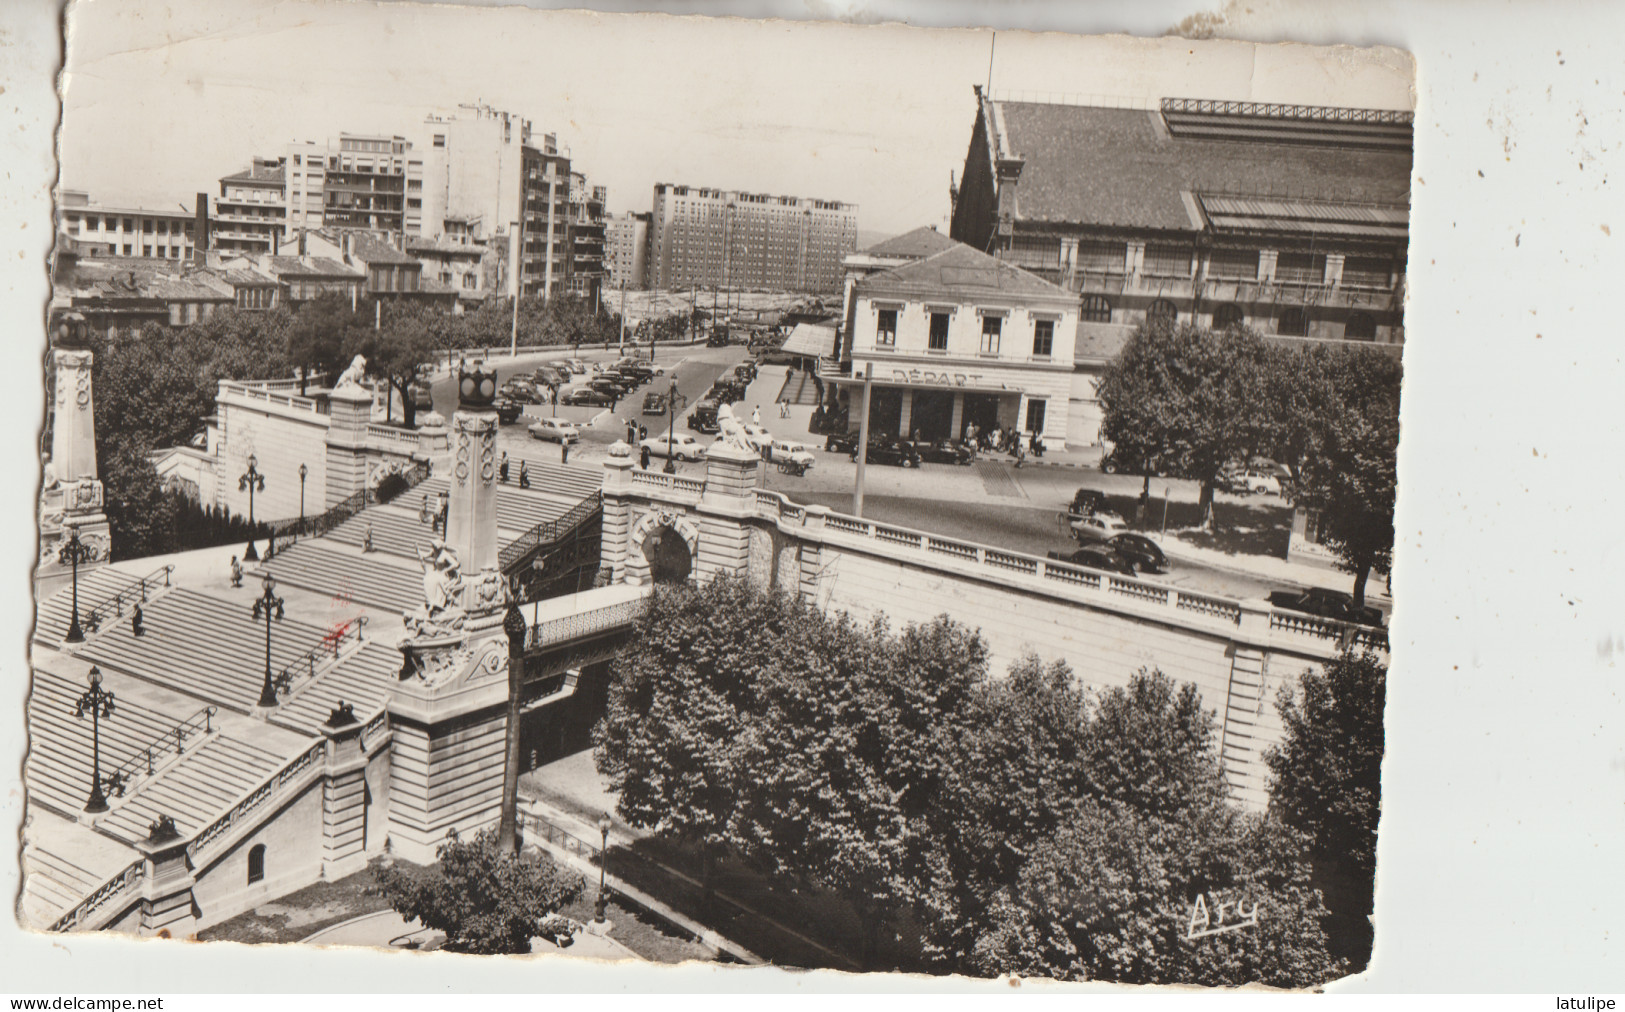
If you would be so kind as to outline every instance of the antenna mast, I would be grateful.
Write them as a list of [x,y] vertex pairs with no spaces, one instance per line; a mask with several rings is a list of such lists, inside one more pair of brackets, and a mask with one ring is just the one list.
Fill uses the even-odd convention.
[[989,65],[987,79],[986,91],[990,94],[991,90],[991,80],[993,71],[994,59],[994,52],[996,44],[996,31],[990,36],[990,44]]

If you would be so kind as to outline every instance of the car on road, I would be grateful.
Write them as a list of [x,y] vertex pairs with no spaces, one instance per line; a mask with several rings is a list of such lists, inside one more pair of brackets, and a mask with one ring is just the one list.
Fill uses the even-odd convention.
[[516,422],[522,415],[524,406],[521,402],[504,396],[498,395],[493,401],[492,406],[498,415],[500,423],[507,424]]
[[649,392],[644,399],[642,409],[642,415],[664,415],[667,410],[667,395],[657,392]]
[[555,369],[545,366],[536,368],[533,375],[535,384],[541,387],[559,387],[568,383],[568,374],[562,374]]
[[954,440],[944,439],[935,441],[919,441],[910,443],[924,462],[969,465],[974,461],[975,455],[973,450],[967,445]]
[[578,376],[585,375],[588,371],[588,366],[584,360],[577,358],[567,360],[573,373]]
[[717,403],[708,399],[697,402],[688,417],[688,426],[691,430],[706,434],[714,434],[720,431],[717,415]]
[[834,452],[850,454],[855,452],[859,437],[859,432],[853,431],[827,434],[824,449],[828,452]]
[[[912,445],[892,437],[884,437],[870,441],[866,454],[866,461],[870,463],[919,468],[922,458]],[[850,456],[855,461],[857,457],[857,451],[855,447]]]
[[1069,520],[1093,514],[1100,511],[1105,501],[1105,494],[1097,489],[1079,488],[1075,494],[1068,508]]
[[1143,535],[1132,533],[1123,533],[1112,538],[1105,544],[1141,572],[1158,573],[1166,572],[1169,567],[1168,559],[1156,543]]
[[1107,542],[1124,533],[1129,533],[1126,523],[1120,518],[1112,514],[1100,512],[1071,518],[1069,524],[1074,536],[1080,543],[1089,542]]
[[625,396],[628,391],[626,386],[612,379],[599,376],[591,380],[589,385],[591,389],[600,391],[617,399]]
[[733,376],[739,380],[747,384],[754,381],[757,377],[757,368],[752,362],[744,362],[735,366],[733,372]]
[[1368,605],[1355,609],[1351,595],[1324,588],[1310,588],[1306,590],[1278,590],[1269,594],[1268,599],[1272,606],[1331,619],[1371,626],[1380,627],[1384,625],[1382,613],[1376,608]]
[[777,463],[793,463],[803,470],[813,467],[816,459],[810,448],[804,443],[790,440],[774,439],[767,446],[765,454],[767,460]]
[[432,410],[432,395],[428,386],[415,384],[410,387],[410,402],[415,410]]
[[1051,559],[1066,562],[1076,565],[1132,576],[1136,574],[1134,565],[1127,559],[1106,545],[1087,545],[1068,552],[1050,551],[1047,556]]
[[549,368],[555,371],[567,380],[576,373],[569,360],[553,360],[544,364]]
[[579,406],[585,405],[594,406],[606,406],[611,405],[617,400],[612,394],[587,386],[579,386],[564,393],[561,398],[561,404]]
[[674,459],[697,461],[703,458],[709,446],[688,433],[673,433],[669,436],[665,435],[651,436],[640,441],[640,448],[648,450],[652,456],[665,457],[669,455]]
[[542,418],[528,427],[529,434],[536,439],[564,443],[577,441],[580,435],[578,427],[570,420],[559,418]]
[[499,391],[498,395],[518,402],[522,404],[535,404],[541,402],[542,396],[534,384],[529,381],[520,379],[509,379]]
[[642,360],[628,358],[624,358],[615,363],[614,367],[623,373],[629,373],[641,375],[645,381],[657,374],[663,374],[663,367],[656,367]]

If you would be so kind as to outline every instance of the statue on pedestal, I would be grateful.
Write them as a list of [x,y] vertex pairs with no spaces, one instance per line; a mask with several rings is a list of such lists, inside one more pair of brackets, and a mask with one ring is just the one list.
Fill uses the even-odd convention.
[[423,579],[424,605],[416,611],[403,611],[403,623],[413,639],[425,639],[460,634],[466,616],[460,602],[463,585],[458,556],[443,540],[435,539],[427,550],[421,547],[415,549],[424,569]]

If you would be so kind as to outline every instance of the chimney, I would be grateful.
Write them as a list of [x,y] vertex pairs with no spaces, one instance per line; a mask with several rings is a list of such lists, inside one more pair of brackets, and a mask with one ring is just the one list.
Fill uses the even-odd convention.
[[279,255],[280,247],[281,229],[273,229],[270,234],[271,238],[271,255],[275,256]]
[[210,221],[208,208],[209,194],[201,192],[196,197],[195,221],[194,232],[194,261],[201,262],[205,259],[204,255],[210,248]]
[[301,228],[298,235],[297,250],[298,256],[303,257],[307,256],[306,239],[306,233],[305,229]]

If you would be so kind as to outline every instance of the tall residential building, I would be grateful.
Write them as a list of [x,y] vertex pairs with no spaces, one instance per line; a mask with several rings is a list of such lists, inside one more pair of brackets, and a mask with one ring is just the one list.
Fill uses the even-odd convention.
[[61,190],[58,201],[58,232],[73,242],[73,248],[83,256],[119,256],[177,260],[190,259],[194,245],[194,213],[179,205],[173,210],[157,210],[92,203],[85,191]]
[[606,223],[606,259],[609,286],[614,289],[625,288],[638,291],[646,286],[646,267],[650,213],[627,212],[620,216],[609,219]]
[[521,246],[517,270],[511,271],[507,291],[512,292],[515,278],[521,295],[549,298],[563,289],[567,281],[570,261],[570,158],[558,150],[555,134],[546,134],[540,147],[527,145],[522,148],[522,169],[523,215],[518,235],[512,238]]
[[573,294],[592,299],[596,305],[606,278],[606,227],[605,206],[608,191],[602,186],[589,186],[583,173],[572,171],[569,198],[569,226],[570,260],[567,270],[566,289]]
[[[522,188],[523,148],[531,143],[531,121],[487,106],[462,104],[452,116],[430,115],[422,126],[427,138],[427,151],[439,153],[445,168],[437,180],[445,217],[476,239],[492,236],[518,220]],[[425,235],[442,233],[437,222],[433,229],[426,226]]]
[[814,292],[838,292],[842,287],[842,259],[856,248],[857,205],[842,202],[657,183],[654,188],[649,241],[648,284],[666,290],[694,285]]
[[440,153],[415,148],[410,141],[400,135],[363,135],[346,133],[324,144],[301,142],[288,145],[282,167],[285,174],[286,234],[289,238],[301,229],[335,228],[410,235],[438,234],[445,214],[444,160]]
[[232,251],[270,251],[287,226],[287,203],[285,193],[285,172],[281,159],[254,157],[247,170],[219,179],[219,194],[211,217],[207,244],[209,248]]

